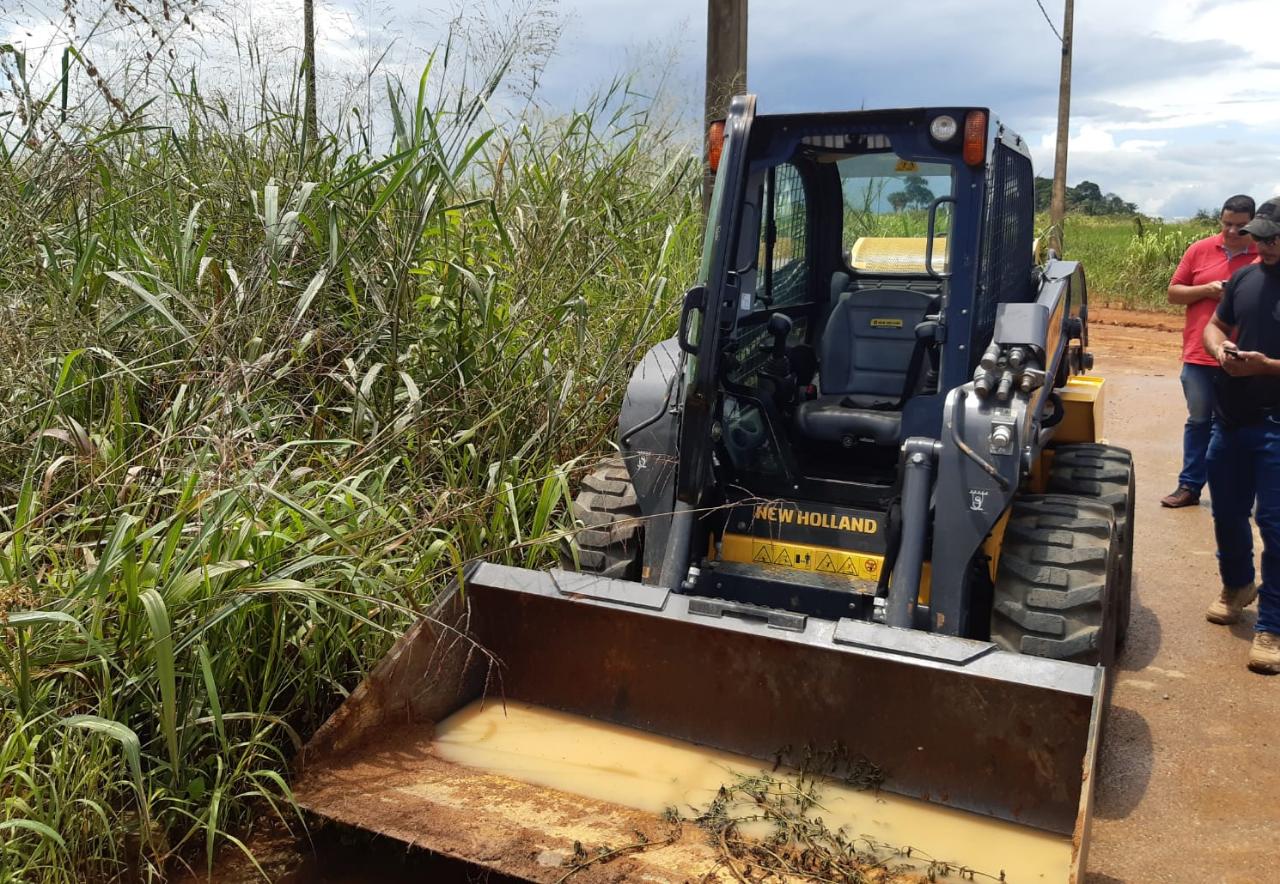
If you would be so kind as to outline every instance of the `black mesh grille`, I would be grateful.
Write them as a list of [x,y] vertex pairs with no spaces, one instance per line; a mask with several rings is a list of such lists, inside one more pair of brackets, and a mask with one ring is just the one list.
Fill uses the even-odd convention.
[[997,140],[990,175],[988,198],[984,222],[982,254],[979,269],[970,354],[974,365],[992,336],[997,304],[1003,302],[1025,302],[1032,296],[1031,281],[1034,220],[1034,186],[1030,159]]
[[[804,182],[795,166],[784,163],[775,169],[773,181],[777,192],[766,196],[773,201],[773,222],[776,236],[773,247],[773,268],[771,284],[772,307],[786,306],[808,300],[808,272],[806,240],[807,224],[807,208]],[[766,260],[765,237],[761,236],[759,265],[762,269]]]

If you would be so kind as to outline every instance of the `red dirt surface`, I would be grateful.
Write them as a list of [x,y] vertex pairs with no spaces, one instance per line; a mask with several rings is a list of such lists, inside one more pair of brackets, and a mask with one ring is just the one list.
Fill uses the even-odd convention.
[[1242,623],[1228,628],[1207,623],[1203,612],[1219,588],[1208,495],[1198,507],[1175,510],[1160,507],[1159,498],[1173,489],[1181,466],[1181,433],[1186,414],[1179,381],[1181,317],[1106,310],[1091,314],[1091,344],[1097,355],[1096,372],[1106,376],[1106,440],[1133,450],[1137,479],[1134,605],[1128,644],[1121,658],[1103,748],[1089,858],[1089,884],[1165,882],[1215,882],[1251,884],[1280,881],[1280,852],[1275,848],[1280,811],[1280,679],[1250,674],[1245,663],[1255,617],[1251,609]]

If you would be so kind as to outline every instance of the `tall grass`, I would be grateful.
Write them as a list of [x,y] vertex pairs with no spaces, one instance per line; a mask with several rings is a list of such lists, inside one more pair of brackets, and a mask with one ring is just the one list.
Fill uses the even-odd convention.
[[580,459],[605,448],[630,364],[670,327],[675,288],[691,279],[698,256],[697,156],[618,84],[566,118],[526,116],[502,130],[487,122],[485,107],[506,70],[500,63],[469,91],[433,90],[434,70],[408,89],[392,86],[394,142],[377,152],[370,137],[300,143],[298,108],[287,105],[256,128],[240,130],[226,104],[185,87],[167,96],[184,109],[175,125],[85,125],[35,147],[9,139],[0,158],[0,352],[0,629],[0,880],[67,881],[163,878],[188,862],[203,866],[263,808],[292,820],[287,777],[293,752],[463,562],[480,555],[537,567],[566,529],[569,476]]
[[[1091,297],[1098,301],[1133,309],[1180,312],[1182,307],[1168,304],[1166,292],[1171,278],[1185,250],[1192,242],[1216,232],[1216,225],[1208,226],[1197,222],[1167,223],[1140,217],[1109,217],[1068,215],[1064,223],[1064,257],[1084,263]],[[1048,230],[1048,215],[1037,218],[1037,229]]]

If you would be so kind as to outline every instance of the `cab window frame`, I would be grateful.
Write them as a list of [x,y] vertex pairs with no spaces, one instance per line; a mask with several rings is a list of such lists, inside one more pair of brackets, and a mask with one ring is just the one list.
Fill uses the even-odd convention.
[[[958,177],[956,162],[937,156],[917,157],[901,154],[891,147],[882,151],[851,154],[833,162],[840,192],[840,229],[839,242],[840,266],[853,277],[888,277],[894,279],[907,279],[931,276],[925,266],[897,269],[888,264],[872,267],[858,267],[853,255],[862,239],[926,239],[928,215],[924,216],[926,231],[917,232],[906,230],[896,236],[854,234],[848,227],[856,214],[846,182],[853,180],[874,181],[874,176],[846,176],[842,168],[844,164],[870,156],[885,156],[896,158],[895,167],[904,164],[916,166],[911,170],[901,169],[905,177],[920,173],[920,167],[947,172],[948,192],[938,193],[926,183],[930,199],[923,203],[917,198],[914,210],[928,212],[937,201],[944,198],[956,199]],[[948,273],[951,268],[949,242],[954,222],[952,201],[944,201],[938,207],[934,222],[946,218],[945,230],[941,234],[935,228],[934,267],[937,272]],[[896,209],[892,212],[876,213],[877,217],[891,218],[904,210]],[[923,174],[922,178],[929,182],[944,176]],[[876,200],[888,199],[882,193]],[[910,222],[904,219],[904,227]]]

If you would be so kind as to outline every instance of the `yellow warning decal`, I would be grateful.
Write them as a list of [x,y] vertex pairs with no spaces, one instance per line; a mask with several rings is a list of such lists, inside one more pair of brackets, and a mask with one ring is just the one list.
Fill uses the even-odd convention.
[[918,164],[913,161],[903,159],[899,159],[896,164],[895,169],[896,172],[917,172],[919,168]]
[[[882,556],[788,542],[780,542],[744,535],[725,533],[722,538],[720,558],[725,561],[778,566],[819,573],[826,573],[864,581],[878,581],[884,560]],[[931,597],[931,563],[925,562],[922,569],[918,599],[919,604],[928,605]],[[875,585],[866,582],[850,587],[867,594],[874,592]]]
[[902,319],[898,318],[872,318],[869,325],[874,328],[902,328],[904,323]]
[[843,576],[853,579],[873,581],[878,579],[883,563],[883,556],[859,553],[836,549],[763,539],[751,536],[726,533],[722,538],[721,557],[727,561],[781,566],[801,570]]

